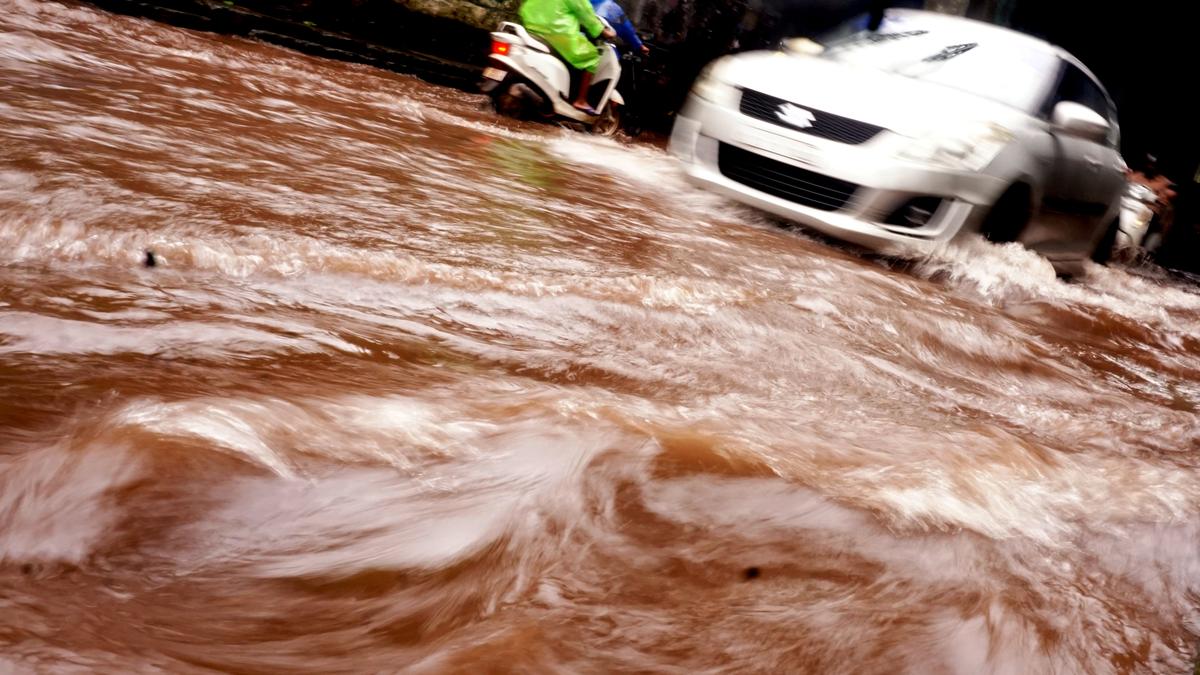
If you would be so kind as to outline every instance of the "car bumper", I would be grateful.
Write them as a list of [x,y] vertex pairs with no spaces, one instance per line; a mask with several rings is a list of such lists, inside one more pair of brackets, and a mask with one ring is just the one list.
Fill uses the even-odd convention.
[[[986,210],[1006,188],[1002,181],[985,173],[956,171],[902,161],[894,158],[907,139],[885,131],[864,144],[852,145],[821,139],[742,115],[734,108],[726,108],[692,95],[675,122],[670,144],[671,152],[684,163],[686,175],[692,182],[843,241],[887,253],[923,252],[967,229],[975,229]],[[764,183],[746,179],[723,167],[722,154],[731,148],[744,158],[749,153],[775,167],[785,165],[854,186],[850,197],[836,206],[805,204],[779,194],[779,177],[768,168]],[[887,222],[889,217],[916,198],[941,200],[927,221],[917,226]],[[790,193],[808,195],[814,188],[803,182]],[[773,193],[760,188],[766,183],[777,188]]]

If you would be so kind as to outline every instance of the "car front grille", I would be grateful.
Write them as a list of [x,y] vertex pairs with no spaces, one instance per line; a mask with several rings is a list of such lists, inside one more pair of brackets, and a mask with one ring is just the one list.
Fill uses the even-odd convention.
[[[865,143],[885,129],[871,124],[794,104],[786,100],[744,88],[740,104],[740,112],[745,115],[814,136],[842,143],[855,145]],[[798,109],[811,115],[810,126],[791,124],[780,116],[781,111],[785,111],[791,108]]]
[[721,173],[729,179],[773,196],[788,200],[804,206],[826,211],[833,211],[843,208],[853,195],[858,185],[774,160],[734,146],[722,143],[718,152],[718,166]]

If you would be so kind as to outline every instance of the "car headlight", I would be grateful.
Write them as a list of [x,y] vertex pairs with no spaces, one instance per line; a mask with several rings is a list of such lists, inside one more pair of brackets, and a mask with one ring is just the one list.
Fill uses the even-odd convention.
[[949,132],[938,132],[914,142],[902,150],[898,155],[903,159],[958,170],[977,171],[986,167],[1013,138],[1012,132],[1002,126],[991,123],[977,123]]
[[736,87],[721,78],[719,71],[722,62],[718,60],[705,67],[698,76],[692,88],[692,94],[715,104],[726,107],[736,107],[740,100],[740,90]]

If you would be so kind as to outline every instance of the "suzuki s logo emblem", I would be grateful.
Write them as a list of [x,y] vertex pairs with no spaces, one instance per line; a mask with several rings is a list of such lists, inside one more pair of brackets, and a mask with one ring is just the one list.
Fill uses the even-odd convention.
[[798,129],[805,129],[813,126],[815,119],[814,114],[810,111],[790,103],[784,103],[776,112],[776,116],[783,122]]

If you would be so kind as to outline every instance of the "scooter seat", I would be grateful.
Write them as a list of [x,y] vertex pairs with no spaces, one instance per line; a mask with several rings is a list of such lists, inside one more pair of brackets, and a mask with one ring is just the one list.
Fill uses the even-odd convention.
[[557,56],[557,51],[553,49],[549,43],[540,37],[532,33],[527,33],[529,46],[540,51],[552,54]]
[[540,37],[532,33],[527,33],[531,46],[555,57],[566,66],[571,79],[572,90],[574,90],[578,82],[581,72],[577,69],[560,53],[547,41]]
[[520,24],[506,21],[501,23],[499,28],[499,32],[505,33],[516,36],[527,46],[539,51],[552,54],[556,53],[549,44],[537,36],[528,31]]

